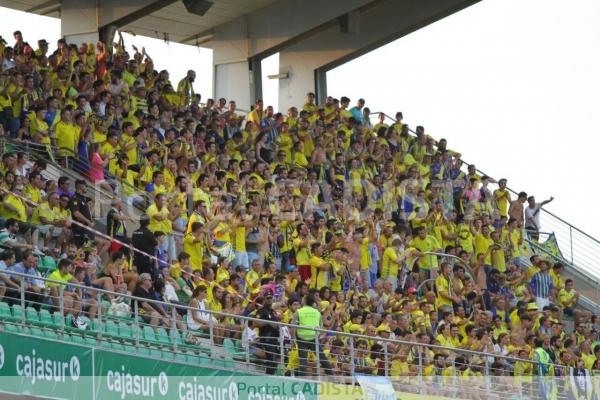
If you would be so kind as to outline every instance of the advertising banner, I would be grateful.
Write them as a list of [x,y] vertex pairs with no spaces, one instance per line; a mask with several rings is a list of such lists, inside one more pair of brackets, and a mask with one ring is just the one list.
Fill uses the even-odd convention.
[[227,371],[152,359],[144,357],[130,356],[99,350],[95,350],[95,371],[97,376],[95,386],[95,399],[117,400],[130,399],[134,400],[151,399],[210,400],[310,400],[317,399],[317,385],[313,383],[270,376],[259,376],[241,372]]
[[93,395],[92,385],[90,385],[93,376],[92,349],[81,346],[63,344],[55,341],[4,333],[0,333],[0,389],[4,392],[27,395],[50,397],[65,399],[91,399]]

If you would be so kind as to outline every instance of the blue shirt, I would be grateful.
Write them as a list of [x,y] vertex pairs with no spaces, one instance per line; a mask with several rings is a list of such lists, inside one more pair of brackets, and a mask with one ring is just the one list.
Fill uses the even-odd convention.
[[550,290],[553,288],[552,279],[549,274],[550,273],[540,271],[532,276],[530,283],[531,290],[536,297],[548,298]]
[[353,107],[349,110],[354,118],[359,122],[364,124],[364,116],[362,112],[362,110],[355,106],[356,107]]
[[[35,283],[35,277],[37,277],[37,272],[35,268],[26,268],[22,262],[15,264],[7,269],[7,271],[12,272],[21,273],[19,274],[29,275],[26,277],[24,277],[25,282],[32,287]],[[14,276],[14,278],[21,279],[21,276]]]
[[44,122],[46,122],[50,129],[51,128],[52,128],[53,123],[57,114],[57,111],[51,111],[47,110],[46,115],[46,119],[45,117]]

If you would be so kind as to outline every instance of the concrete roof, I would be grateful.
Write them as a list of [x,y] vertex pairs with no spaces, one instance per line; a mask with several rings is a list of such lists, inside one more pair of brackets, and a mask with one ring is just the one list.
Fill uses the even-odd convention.
[[[271,4],[279,0],[216,0],[203,17],[189,13],[186,9],[182,1],[177,1],[157,11],[151,13],[118,29],[130,31],[136,34],[163,39],[163,34],[168,32],[170,41],[181,42],[187,39],[186,43],[194,45],[195,41],[194,36],[207,31],[215,27],[233,20],[246,14],[253,12]],[[60,0],[0,0],[0,6],[54,17],[60,17]]]

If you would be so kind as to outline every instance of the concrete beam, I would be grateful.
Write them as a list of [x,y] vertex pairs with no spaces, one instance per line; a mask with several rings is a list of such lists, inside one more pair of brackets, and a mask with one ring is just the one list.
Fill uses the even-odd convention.
[[101,21],[104,26],[110,25],[115,27],[120,28],[152,13],[153,13],[178,1],[179,0],[158,0],[150,2],[142,0],[129,0],[125,1],[115,1],[113,5],[104,9],[104,1],[102,6]]
[[188,37],[181,42],[193,44],[196,38],[212,35],[212,39],[203,45],[215,49],[215,63],[218,64],[242,58],[249,58],[260,54],[262,59],[277,52],[277,46],[282,46],[287,42],[301,36],[306,35],[341,16],[351,11],[364,6],[377,0],[355,0],[333,1],[309,0],[280,0],[265,7],[224,24]]
[[[291,45],[280,51],[280,73],[289,73],[289,78],[280,81],[279,98],[279,110],[285,111],[289,106],[302,104],[307,91],[315,91],[321,103],[327,95],[326,80],[326,72],[366,53],[478,2],[480,0],[441,0],[425,2],[421,0],[380,0],[370,7],[361,10],[360,15],[350,16],[354,21],[350,29],[342,24],[333,25]],[[361,33],[349,33],[357,30]]]
[[61,11],[61,28],[62,36],[74,43],[89,42],[95,42],[100,38],[105,41],[112,41],[115,30],[149,14],[157,11],[177,1],[178,0],[157,0],[153,1],[141,0],[104,0],[100,2],[96,0],[62,0]]
[[52,8],[55,8],[56,6],[60,6],[60,0],[50,0],[32,7],[26,10],[25,11],[25,12],[30,13],[35,13],[39,12],[43,13],[48,11],[45,10]]

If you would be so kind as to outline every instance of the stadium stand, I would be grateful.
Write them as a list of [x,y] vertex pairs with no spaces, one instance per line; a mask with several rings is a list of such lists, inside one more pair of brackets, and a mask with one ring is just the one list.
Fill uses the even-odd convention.
[[434,140],[418,125],[413,133],[399,112],[391,119],[383,113],[370,113],[363,99],[331,98],[321,107],[308,92],[304,106],[277,113],[259,99],[251,111],[237,111],[235,101],[202,99],[193,89],[194,71],[173,85],[167,70],[158,72],[146,51],[129,54],[121,43],[110,55],[102,43],[77,46],[58,40],[58,50],[50,55],[45,40],[35,49],[23,41],[1,48],[0,88],[1,190],[0,319],[6,331],[13,331],[225,369],[246,369],[266,374],[353,377],[355,373],[405,377],[428,377],[435,393],[452,390],[435,384],[435,377],[495,375],[523,379],[524,388],[540,370],[541,356],[557,375],[600,370],[596,300],[583,302],[560,251],[539,222],[543,203],[525,193],[511,194],[506,179],[494,180],[466,164],[444,139]]

